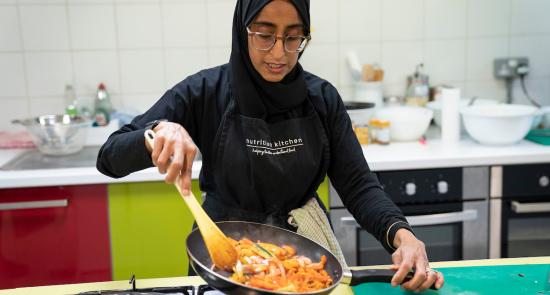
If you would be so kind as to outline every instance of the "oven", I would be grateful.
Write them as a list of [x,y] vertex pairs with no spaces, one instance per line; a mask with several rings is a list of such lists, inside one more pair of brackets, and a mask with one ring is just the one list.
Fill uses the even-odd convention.
[[[375,173],[390,197],[403,212],[414,231],[416,236],[425,243],[430,261],[443,261],[469,259],[482,259],[488,257],[489,167],[470,167],[466,168],[450,168],[415,170],[387,171]],[[330,196],[330,218],[336,237],[340,244],[347,262],[350,266],[361,265],[368,265],[391,264],[391,257],[376,239],[365,230],[361,229],[352,216],[344,207],[334,188],[331,185]]]
[[493,167],[491,171],[491,244],[490,253],[493,258],[548,256],[550,255],[550,163],[544,164],[512,165]]

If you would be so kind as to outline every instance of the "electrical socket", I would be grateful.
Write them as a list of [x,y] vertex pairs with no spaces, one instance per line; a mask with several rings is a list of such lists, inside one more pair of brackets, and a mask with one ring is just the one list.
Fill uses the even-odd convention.
[[526,75],[529,70],[529,61],[527,57],[515,57],[511,58],[498,58],[494,60],[494,77],[498,79],[511,79],[517,77],[521,74]]

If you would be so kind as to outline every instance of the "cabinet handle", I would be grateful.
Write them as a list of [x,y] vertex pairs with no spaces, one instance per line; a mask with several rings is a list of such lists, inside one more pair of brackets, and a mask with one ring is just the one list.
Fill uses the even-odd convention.
[[68,207],[68,199],[61,199],[59,200],[38,201],[20,202],[4,203],[0,203],[0,211],[14,210],[23,209],[32,209],[49,208],[53,208]]
[[522,213],[541,213],[550,212],[550,202],[527,203],[523,203],[516,201],[512,201],[511,203],[511,207],[513,212],[521,214]]
[[[478,218],[478,214],[477,210],[469,209],[459,212],[443,213],[426,215],[414,216],[408,216],[406,217],[409,222],[410,226],[417,226],[434,225],[447,224],[466,221],[475,220]],[[343,217],[340,222],[344,225],[359,226],[353,217]]]

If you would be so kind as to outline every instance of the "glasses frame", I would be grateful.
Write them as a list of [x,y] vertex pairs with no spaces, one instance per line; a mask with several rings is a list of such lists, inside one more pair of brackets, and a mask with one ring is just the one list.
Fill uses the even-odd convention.
[[[286,52],[291,53],[299,53],[304,51],[311,39],[310,35],[305,36],[301,35],[279,35],[259,32],[255,32],[251,30],[247,26],[247,32],[249,36],[258,36],[262,35],[267,36],[265,35],[273,36],[274,40],[272,44],[267,48],[263,49],[257,48],[256,46],[252,46],[257,50],[266,52],[271,50],[279,39],[283,42],[283,47]],[[294,51],[290,51],[286,46],[286,42],[288,37],[299,37],[303,38],[301,43],[298,49]]]

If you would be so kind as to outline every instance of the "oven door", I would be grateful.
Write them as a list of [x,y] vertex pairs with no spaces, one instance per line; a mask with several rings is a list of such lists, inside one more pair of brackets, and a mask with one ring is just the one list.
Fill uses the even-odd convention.
[[[416,236],[425,243],[430,261],[443,261],[469,259],[480,259],[487,258],[488,252],[488,201],[472,201],[443,205],[455,209],[451,211],[434,213],[430,205],[412,205],[400,207],[406,215],[409,222],[413,228]],[[355,220],[346,209],[332,209],[330,213],[336,236],[349,265],[375,265],[392,263],[391,257],[374,237],[359,227]]]
[[502,235],[501,252],[503,257],[550,256],[550,203],[547,197],[522,197],[520,198],[508,198],[502,200]]

